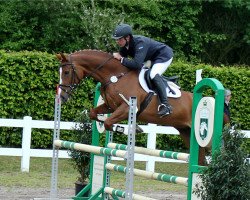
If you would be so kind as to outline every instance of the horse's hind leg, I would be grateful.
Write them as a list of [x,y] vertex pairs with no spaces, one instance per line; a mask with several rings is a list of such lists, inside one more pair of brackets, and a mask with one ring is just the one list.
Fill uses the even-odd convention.
[[205,155],[206,155],[206,151],[204,150],[207,150],[203,147],[199,147],[199,159],[198,164],[202,166],[203,166],[207,165]]
[[190,134],[191,130],[188,126],[188,128],[178,129],[177,127],[177,129],[180,133],[180,137],[183,139],[184,143],[187,148],[190,148]]
[[[190,140],[191,132],[191,128],[187,127],[189,128],[181,129],[176,129],[180,132],[180,136],[183,140],[186,147],[190,149]],[[205,161],[205,148],[199,147],[199,155],[198,164],[203,166],[203,164],[204,166],[206,162]]]

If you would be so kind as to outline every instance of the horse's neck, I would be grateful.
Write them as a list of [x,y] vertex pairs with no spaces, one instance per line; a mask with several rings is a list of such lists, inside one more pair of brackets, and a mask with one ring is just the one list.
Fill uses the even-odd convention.
[[108,69],[106,70],[112,74],[117,74],[127,72],[129,71],[129,69],[121,64],[120,61],[117,60],[113,58],[111,61],[106,64],[103,70]]
[[[123,66],[119,61],[113,58],[108,62],[106,63],[105,64],[100,70],[99,75],[102,76],[104,82],[110,80],[111,76],[114,76],[119,77],[124,75],[122,74],[126,74],[129,70],[130,71],[127,67]],[[100,82],[102,82],[101,80]]]
[[121,74],[122,73],[126,73],[130,70],[124,66],[117,60],[110,56],[113,56],[108,54],[103,54],[97,55],[96,52],[89,52],[88,54],[84,54],[81,58],[79,56],[77,59],[80,64],[84,67],[88,74],[91,74],[92,77],[98,81],[103,82],[107,81],[112,76],[117,76]]

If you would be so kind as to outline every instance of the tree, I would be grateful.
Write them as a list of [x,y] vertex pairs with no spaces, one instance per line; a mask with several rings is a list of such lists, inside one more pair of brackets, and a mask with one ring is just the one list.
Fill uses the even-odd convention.
[[204,200],[228,200],[226,199],[235,200],[243,200],[250,199],[249,187],[250,185],[250,166],[248,161],[246,161],[247,155],[246,150],[242,148],[244,138],[242,134],[239,130],[230,129],[228,125],[224,130],[223,135],[223,145],[220,152],[217,152],[206,170],[200,176],[203,184],[199,188],[197,185],[194,192]]
[[250,9],[249,5],[246,1],[240,0],[235,1],[229,0],[224,0],[222,1],[204,1],[202,4],[203,11],[199,15],[200,32],[202,36],[204,45],[203,46],[203,52],[200,57],[202,61],[213,64],[245,64],[250,65],[250,24],[249,20],[250,16]]
[[218,1],[214,0],[206,1],[199,0],[193,1],[149,0],[145,1],[137,0],[107,0],[103,1],[89,0],[45,0],[41,1],[19,0],[14,0],[10,1],[1,1],[0,8],[0,49],[19,51],[24,50],[34,50],[51,52],[72,52],[77,50],[90,48],[95,49],[99,49],[110,52],[117,48],[114,42],[111,38],[111,34],[115,26],[121,22],[125,22],[132,25],[135,34],[140,34],[151,37],[159,41],[166,43],[174,49],[175,58],[180,57],[190,61],[210,63],[215,65],[226,64],[250,64],[250,42],[249,3],[245,0],[226,0]]
[[52,52],[70,52],[86,48],[94,48],[109,51],[112,49],[111,31],[116,24],[121,21],[122,15],[114,15],[113,9],[100,9],[95,6],[95,2],[92,0],[91,2],[87,1],[76,0],[72,1],[66,0],[56,1],[58,0],[44,1],[15,0],[11,1],[3,1],[0,5],[0,24],[1,28],[0,33],[1,37],[0,44],[2,49],[18,51],[25,50],[34,50]]

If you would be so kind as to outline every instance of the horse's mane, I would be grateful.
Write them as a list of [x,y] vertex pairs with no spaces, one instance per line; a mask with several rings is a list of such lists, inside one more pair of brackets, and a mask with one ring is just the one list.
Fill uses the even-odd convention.
[[110,60],[112,61],[110,62],[116,63],[116,67],[118,64],[120,67],[128,69],[129,68],[127,68],[121,64],[121,62],[116,59],[112,56],[113,55],[109,53],[101,50],[93,49],[82,49],[84,50],[80,50],[73,53],[70,55],[89,55],[93,56],[95,53],[95,56],[100,57],[101,57],[104,59],[114,58]]
[[82,49],[84,50],[80,50],[73,53],[71,54],[81,54],[88,53],[86,54],[92,53],[90,54],[95,53],[100,54],[106,56],[110,56],[111,54],[107,52],[101,50],[93,49]]

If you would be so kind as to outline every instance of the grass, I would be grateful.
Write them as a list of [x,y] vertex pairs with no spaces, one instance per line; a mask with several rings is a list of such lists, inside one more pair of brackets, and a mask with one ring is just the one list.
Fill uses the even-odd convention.
[[[51,170],[51,164],[52,159],[46,158],[31,158],[30,165],[30,173],[23,173],[20,171],[21,161],[20,157],[5,157],[0,156],[0,185],[3,186],[10,187],[17,186],[21,187],[40,188],[38,187],[46,188],[50,188]],[[61,188],[67,188],[72,186],[76,179],[77,175],[77,171],[71,167],[71,163],[69,159],[59,159],[58,180],[58,186]]]
[[[50,188],[51,170],[51,158],[31,158],[30,165],[30,173],[23,173],[20,171],[21,159],[20,157],[14,157],[0,156],[0,186],[11,187],[43,188]],[[134,176],[134,191],[154,190],[164,190],[180,192],[186,192],[187,188],[185,186],[174,184],[168,183],[164,183],[160,181],[151,180]],[[77,171],[72,168],[72,162],[68,159],[59,159],[58,180],[58,188],[73,188],[78,175]],[[156,163],[156,172],[187,177],[188,173],[188,168],[187,164],[169,163]],[[122,189],[125,189],[125,183],[126,181],[125,174],[117,172],[112,172],[111,179],[111,187]],[[135,168],[141,169],[145,169],[145,162],[135,162]],[[115,161],[112,163],[117,164],[126,165],[126,163],[121,161]]]

